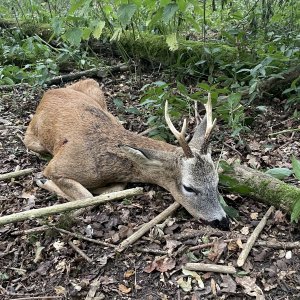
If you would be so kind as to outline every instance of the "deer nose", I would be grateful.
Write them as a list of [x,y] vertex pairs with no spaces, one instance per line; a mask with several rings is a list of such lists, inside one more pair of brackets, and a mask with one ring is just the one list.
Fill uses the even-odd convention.
[[214,227],[218,228],[222,230],[228,231],[229,229],[229,225],[230,223],[228,217],[226,217],[228,216],[224,217],[220,220],[217,219],[211,222],[210,223],[211,226]]

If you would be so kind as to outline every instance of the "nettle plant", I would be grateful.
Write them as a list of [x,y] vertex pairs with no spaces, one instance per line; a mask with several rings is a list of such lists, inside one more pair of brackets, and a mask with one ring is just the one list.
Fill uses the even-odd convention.
[[[144,107],[148,115],[147,125],[154,128],[150,133],[150,136],[155,136],[159,138],[168,139],[169,137],[169,132],[164,123],[163,114],[163,107],[166,100],[168,100],[170,107],[170,113],[173,118],[178,120],[182,118],[182,114],[185,113],[194,118],[194,108],[195,102],[205,103],[207,95],[210,92],[216,113],[232,130],[232,136],[237,136],[248,128],[244,125],[245,115],[243,106],[241,103],[241,93],[235,93],[223,88],[219,88],[215,85],[210,86],[205,83],[199,83],[194,92],[190,93],[186,87],[178,81],[176,85],[167,83],[162,81],[157,81],[146,85],[141,89],[144,93],[141,99],[141,106]],[[198,105],[198,111],[202,108]]]

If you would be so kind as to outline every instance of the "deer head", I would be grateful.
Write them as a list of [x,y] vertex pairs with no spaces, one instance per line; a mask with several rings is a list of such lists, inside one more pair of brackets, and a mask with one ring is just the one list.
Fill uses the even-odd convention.
[[181,132],[177,131],[171,121],[168,112],[168,101],[165,105],[165,119],[171,131],[179,142],[180,147],[175,151],[164,151],[154,149],[125,146],[121,146],[127,154],[139,167],[139,177],[144,179],[145,182],[151,182],[159,185],[170,191],[176,201],[186,208],[188,212],[196,218],[206,221],[217,227],[228,230],[229,228],[229,222],[224,211],[219,202],[218,181],[218,174],[211,157],[209,146],[209,142],[216,120],[212,120],[212,111],[211,98],[209,93],[207,104],[205,106],[206,110],[206,114],[201,123],[197,126],[193,137],[189,144],[185,141],[186,125],[186,120],[184,120]]

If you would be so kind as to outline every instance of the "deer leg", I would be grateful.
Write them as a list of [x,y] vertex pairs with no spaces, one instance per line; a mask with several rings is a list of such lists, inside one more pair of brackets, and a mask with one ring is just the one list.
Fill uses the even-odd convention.
[[61,190],[52,180],[47,180],[43,179],[41,180],[37,180],[36,182],[38,186],[52,193],[54,193],[58,195],[63,198],[68,199],[66,200],[71,201],[75,200],[73,199],[67,195],[62,191]]
[[121,191],[125,189],[127,183],[115,183],[117,184],[112,184],[105,187],[95,188],[97,189],[92,189],[91,192],[95,195],[106,194],[114,192]]

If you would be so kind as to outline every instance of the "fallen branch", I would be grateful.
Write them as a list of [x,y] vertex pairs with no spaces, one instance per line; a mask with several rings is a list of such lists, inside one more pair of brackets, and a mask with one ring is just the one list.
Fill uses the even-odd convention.
[[2,174],[0,174],[0,180],[6,180],[18,177],[25,175],[27,175],[33,172],[34,168],[27,168],[29,169],[25,169],[21,170],[8,173]]
[[252,233],[244,247],[238,258],[237,263],[238,266],[241,267],[243,266],[253,246],[259,235],[265,226],[268,218],[274,210],[275,208],[272,206],[271,206],[266,213],[257,226]]
[[291,128],[293,129],[288,129],[276,132],[270,133],[267,135],[272,136],[281,134],[294,132],[299,131],[300,131],[300,128]]
[[10,233],[10,235],[14,236],[21,235],[25,235],[38,233],[43,232],[49,229],[50,227],[47,225],[42,225],[44,226],[40,226],[38,227],[32,228],[25,230],[17,230]]
[[117,192],[102,195],[91,198],[74,201],[66,203],[43,208],[35,209],[30,210],[9,215],[0,217],[0,226],[6,224],[13,223],[26,220],[28,219],[37,218],[54,214],[59,214],[57,213],[65,212],[94,205],[104,204],[110,201],[132,196],[139,195],[143,193],[143,189],[138,187],[137,188],[129,189]]
[[108,247],[115,248],[115,245],[105,242],[104,242],[89,238],[77,233],[73,233],[64,229],[55,227],[49,227],[47,228],[52,228],[64,234],[75,237],[79,239],[84,240],[100,245]]
[[88,262],[91,263],[94,261],[88,256],[78,247],[71,241],[68,241],[68,243],[73,249],[74,250],[82,257]]
[[153,219],[144,225],[129,237],[122,242],[121,243],[116,249],[116,251],[121,252],[125,250],[125,249],[136,241],[152,228],[155,225],[159,223],[164,220],[176,210],[180,207],[180,203],[175,202],[172,204],[166,209],[161,213],[158,215]]
[[[189,250],[192,251],[193,251],[206,248],[214,246],[215,243],[219,241],[213,241],[215,242],[211,242],[198,245],[190,247]],[[237,240],[235,239],[226,239],[224,240],[219,240],[220,242],[229,243]]]
[[69,74],[57,76],[50,79],[46,81],[47,85],[61,84],[62,83],[71,81],[82,78],[83,77],[97,77],[101,78],[106,77],[108,73],[114,73],[122,71],[126,71],[129,70],[129,66],[125,64],[121,64],[116,66],[108,67],[94,68],[87,70]]
[[187,263],[184,266],[185,269],[193,271],[212,272],[217,273],[234,274],[236,273],[236,269],[232,266],[228,266],[215,264],[194,263]]
[[300,249],[300,243],[299,241],[293,242],[283,242],[275,241],[277,242],[269,241],[257,241],[256,245],[260,246],[265,247],[276,249],[284,249],[289,250],[296,249]]

